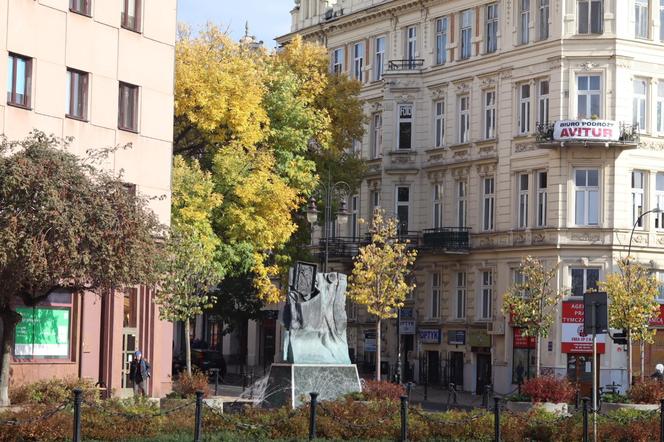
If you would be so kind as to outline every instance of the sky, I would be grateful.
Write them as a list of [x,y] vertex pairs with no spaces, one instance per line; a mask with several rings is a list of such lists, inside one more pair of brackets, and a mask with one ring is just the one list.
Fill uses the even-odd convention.
[[263,40],[267,48],[274,48],[277,44],[273,41],[275,37],[289,32],[291,20],[290,11],[294,5],[294,0],[178,0],[178,21],[188,23],[195,29],[210,21],[218,25],[223,29],[227,29],[236,40],[243,36],[245,31],[245,21],[249,22],[250,35],[255,35],[258,40]]

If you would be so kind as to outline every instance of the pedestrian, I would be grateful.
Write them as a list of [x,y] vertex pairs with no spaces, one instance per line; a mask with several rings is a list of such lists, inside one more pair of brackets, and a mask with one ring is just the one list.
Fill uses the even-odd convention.
[[151,367],[147,360],[144,359],[141,352],[137,350],[134,353],[134,358],[131,363],[129,377],[133,383],[134,395],[147,396],[147,381],[151,374],[150,371]]
[[657,380],[660,382],[664,382],[664,365],[660,363],[656,365],[656,369],[654,373],[651,376],[652,378]]

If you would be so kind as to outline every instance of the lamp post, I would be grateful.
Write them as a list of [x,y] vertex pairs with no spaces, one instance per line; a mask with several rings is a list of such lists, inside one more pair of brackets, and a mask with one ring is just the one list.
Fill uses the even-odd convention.
[[655,208],[647,211],[638,216],[638,217],[634,224],[630,234],[630,238],[628,248],[628,255],[627,257],[628,261],[631,255],[631,250],[633,235],[635,231],[636,228],[641,221],[645,215],[652,213],[658,214],[664,212],[664,209],[662,209],[658,207]]
[[[330,223],[333,219],[332,204],[337,196],[340,203],[340,208],[335,214],[339,224],[344,225],[348,223],[349,213],[346,206],[346,198],[351,192],[350,186],[346,182],[342,181],[332,183],[329,171],[328,173],[328,179],[326,184],[321,184],[321,193],[325,202],[324,215],[324,222],[323,237],[325,244],[325,248],[323,266],[323,272],[326,273],[328,269],[329,255]],[[318,219],[319,211],[316,205],[316,198],[311,195],[306,211],[307,219],[312,226],[312,233],[314,226]]]

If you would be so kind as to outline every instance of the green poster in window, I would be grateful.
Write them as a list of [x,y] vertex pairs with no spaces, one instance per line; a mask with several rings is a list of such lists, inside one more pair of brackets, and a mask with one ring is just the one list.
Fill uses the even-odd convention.
[[15,343],[15,356],[21,358],[65,358],[69,356],[70,309],[40,308],[18,308],[17,312],[22,315],[22,321],[17,325]]

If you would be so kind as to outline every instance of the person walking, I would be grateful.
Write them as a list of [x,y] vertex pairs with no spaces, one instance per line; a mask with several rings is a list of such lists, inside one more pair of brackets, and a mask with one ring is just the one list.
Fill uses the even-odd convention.
[[147,360],[144,359],[141,352],[137,350],[134,354],[134,358],[131,363],[129,377],[133,384],[134,395],[147,396],[147,382],[150,375],[150,365]]
[[652,378],[662,382],[664,381],[664,365],[662,364],[657,364],[656,366],[656,370],[651,376]]

